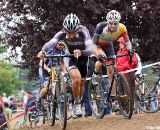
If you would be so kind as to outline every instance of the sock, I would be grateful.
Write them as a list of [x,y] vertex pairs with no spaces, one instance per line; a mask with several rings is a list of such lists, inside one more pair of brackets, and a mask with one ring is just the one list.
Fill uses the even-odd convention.
[[79,104],[80,102],[80,97],[78,96],[74,96],[75,102],[75,104]]

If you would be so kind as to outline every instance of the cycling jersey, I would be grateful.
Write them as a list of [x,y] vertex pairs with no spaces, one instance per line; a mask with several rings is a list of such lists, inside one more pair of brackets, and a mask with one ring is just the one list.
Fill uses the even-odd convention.
[[65,43],[69,53],[72,54],[75,49],[77,49],[81,50],[81,55],[76,61],[75,57],[69,58],[70,57],[65,57],[64,60],[65,65],[68,70],[69,70],[76,67],[77,68],[78,68],[80,72],[82,77],[85,77],[87,72],[87,66],[86,68],[87,60],[88,60],[87,57],[82,57],[84,56],[88,56],[92,54],[92,40],[91,40],[89,32],[87,28],[81,25],[80,24],[80,28],[76,31],[76,37],[73,39],[69,39],[67,35],[67,32],[63,29],[56,34],[52,39],[43,46],[42,51],[46,51],[47,52],[51,46],[57,43],[58,41],[63,40]]
[[110,32],[108,27],[108,23],[106,22],[102,22],[98,24],[97,25],[96,30],[94,35],[92,39],[94,45],[95,44],[102,46],[106,46],[110,43],[112,43],[116,41],[119,37],[124,37],[124,39],[127,35],[127,30],[124,24],[120,23],[119,24],[117,30],[114,32]]
[[89,32],[87,28],[81,25],[79,29],[77,30],[77,34],[75,38],[76,39],[69,40],[66,34],[67,34],[65,30],[63,29],[56,34],[52,39],[43,46],[42,51],[46,51],[46,52],[55,44],[59,41],[62,40],[64,41],[67,47],[69,52],[72,54],[75,49],[77,49],[81,50],[81,55],[84,56],[88,56],[92,54],[92,40],[91,40]]

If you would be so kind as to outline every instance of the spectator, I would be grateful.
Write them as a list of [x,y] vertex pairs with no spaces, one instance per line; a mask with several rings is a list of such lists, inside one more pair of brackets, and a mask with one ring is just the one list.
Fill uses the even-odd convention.
[[[0,95],[0,126],[4,124],[6,121],[6,119],[4,113],[4,106],[2,97]],[[6,123],[5,125],[0,128],[0,130],[7,130],[8,127]]]
[[[88,88],[89,80],[87,80],[85,84],[85,87],[83,96],[82,101],[84,103],[85,111],[84,117],[85,115],[85,117],[92,116],[92,111],[88,96]],[[96,60],[94,56],[90,56],[88,59],[87,70],[88,68],[87,77],[91,77],[94,71],[94,65]]]
[[5,92],[4,94],[3,92],[3,99],[2,97],[3,101],[3,102],[7,102],[8,103],[9,102],[7,97]]
[[27,99],[26,110],[27,110],[32,107],[35,106],[36,106],[36,97],[31,94],[33,93],[29,91],[25,93],[27,93],[28,101]]
[[12,117],[12,111],[9,107],[9,104],[6,102],[4,102],[4,108],[7,120],[10,120]]
[[7,121],[8,126],[10,129],[10,125],[9,121],[12,117],[12,111],[9,107],[9,104],[6,102],[4,102],[4,109],[5,117]]
[[27,102],[28,98],[27,93],[28,92],[26,92],[23,98],[23,106],[25,109]]

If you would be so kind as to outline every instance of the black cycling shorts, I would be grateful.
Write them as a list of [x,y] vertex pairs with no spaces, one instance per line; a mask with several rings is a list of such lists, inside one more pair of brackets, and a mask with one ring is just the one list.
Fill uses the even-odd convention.
[[86,56],[82,57],[77,58],[79,59],[74,58],[70,58],[69,63],[69,68],[73,67],[73,66],[77,67],[80,72],[82,78],[85,78],[87,73],[87,65],[88,57]]
[[113,47],[111,44],[106,45],[108,46],[103,46],[97,45],[98,49],[102,49],[106,55],[108,57],[112,56],[116,54],[119,48],[120,47],[116,47],[118,46],[117,43],[113,43]]

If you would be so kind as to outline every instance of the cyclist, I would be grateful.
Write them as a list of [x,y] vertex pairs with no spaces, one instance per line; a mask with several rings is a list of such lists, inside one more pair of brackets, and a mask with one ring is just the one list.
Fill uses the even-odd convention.
[[57,33],[55,35],[52,39],[43,46],[42,51],[43,51],[47,52],[50,48],[60,40],[64,40],[65,43],[68,50],[70,54],[74,54],[74,57],[70,58],[68,57],[64,58],[64,62],[66,67],[69,72],[72,82],[72,89],[75,102],[73,113],[77,116],[82,116],[81,103],[81,98],[83,95],[84,86],[85,82],[84,79],[86,76],[87,68],[86,64],[87,62],[87,57],[85,56],[88,56],[92,54],[92,42],[88,29],[82,25],[81,24],[79,19],[75,14],[71,13],[66,16],[63,22],[63,29],[61,30]]
[[[48,81],[47,77],[51,76],[50,75],[51,70],[50,66],[50,62],[52,62],[48,59],[44,59],[44,69],[42,69],[42,51],[39,52],[37,57],[40,58],[39,67],[39,76],[42,83],[44,87],[42,88],[38,97],[38,104],[36,105],[40,105],[41,99],[42,98],[44,97],[47,92],[49,85],[48,86]],[[63,41],[60,41],[58,42],[54,45],[47,51],[46,50],[46,54],[65,54],[65,46]],[[53,59],[53,62],[57,62],[56,58],[54,61]],[[62,63],[64,62],[62,61],[61,61]]]
[[[106,16],[106,20],[108,21],[98,23],[96,27],[96,29],[94,35],[92,39],[93,43],[94,53],[97,57],[98,60],[95,65],[95,71],[93,75],[93,81],[95,76],[96,78],[98,73],[99,75],[99,73],[102,63],[101,63],[106,56],[108,57],[114,55],[114,51],[113,46],[115,46],[117,45],[116,42],[120,36],[124,38],[126,47],[129,53],[130,57],[132,56],[132,45],[129,39],[128,35],[127,30],[124,24],[120,23],[121,17],[120,13],[119,12],[115,10],[111,10]],[[111,81],[113,73],[113,66],[107,66],[107,73],[109,77],[109,83],[111,83]],[[111,94],[114,95],[114,92]],[[94,83],[96,83],[95,81]]]

